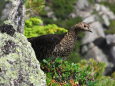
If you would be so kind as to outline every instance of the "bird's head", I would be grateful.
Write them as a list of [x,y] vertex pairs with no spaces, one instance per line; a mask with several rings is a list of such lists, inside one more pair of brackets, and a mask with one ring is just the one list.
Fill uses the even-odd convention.
[[85,22],[81,22],[75,25],[74,26],[74,30],[78,32],[83,31],[93,32],[90,30],[90,24],[84,23]]

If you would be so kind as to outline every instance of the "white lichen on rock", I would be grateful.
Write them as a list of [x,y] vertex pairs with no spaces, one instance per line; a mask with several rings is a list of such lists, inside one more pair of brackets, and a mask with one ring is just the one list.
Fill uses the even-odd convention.
[[0,0],[0,36],[0,86],[46,86],[46,77],[44,73],[40,68],[40,65],[30,44],[27,40],[25,36],[23,35],[24,21],[24,17],[25,11],[23,3],[24,0]]
[[[19,33],[15,33],[13,37],[10,36],[4,33],[5,34],[0,33],[0,52],[1,50],[0,55],[0,86],[44,86],[46,85],[45,78],[46,78],[44,73],[43,72],[40,68],[40,64],[39,63],[35,57],[35,54],[32,48],[31,47],[30,43],[27,41],[26,37]],[[10,41],[15,44],[13,46],[14,50],[12,51],[8,50],[5,52],[10,52],[5,54],[3,51],[3,46],[7,45],[5,43],[10,40]],[[13,48],[11,47],[9,48],[7,49],[9,49]],[[5,46],[8,47],[10,46]]]

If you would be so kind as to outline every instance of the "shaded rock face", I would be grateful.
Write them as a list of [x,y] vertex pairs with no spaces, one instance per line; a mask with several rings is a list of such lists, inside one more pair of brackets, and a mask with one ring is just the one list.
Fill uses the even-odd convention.
[[115,46],[115,34],[113,35],[108,35],[106,36],[106,40],[108,45],[112,45]]
[[115,64],[115,47],[114,45],[111,49],[111,53],[113,60],[114,66]]
[[[12,25],[2,25],[4,26],[0,26],[1,29],[0,30],[1,33],[6,33],[11,36],[13,36],[15,32],[15,30],[14,30]],[[7,28],[8,28],[8,29],[7,30]]]
[[[9,25],[5,25],[5,29],[10,32],[3,31],[4,26],[0,26],[0,57],[0,86],[46,86],[46,79],[45,75],[41,69],[40,70],[40,65],[38,61],[35,56],[35,54],[32,48],[31,47],[30,43],[27,41],[26,37],[25,37],[20,33],[18,33],[14,31],[12,25],[9,29]],[[12,33],[13,30],[13,35]],[[12,34],[9,34],[10,33]]]
[[[88,43],[90,44],[86,44],[88,45],[83,47],[83,51],[81,52],[85,52],[84,53],[86,58],[93,58],[101,62],[101,61],[106,63],[107,65],[108,63],[107,58],[105,54],[104,54],[102,50],[99,49],[99,47],[95,46],[94,43]],[[85,53],[86,53],[87,54],[85,54]]]
[[107,35],[106,38],[107,43],[110,47],[111,61],[112,59],[114,66],[115,64],[115,35]]

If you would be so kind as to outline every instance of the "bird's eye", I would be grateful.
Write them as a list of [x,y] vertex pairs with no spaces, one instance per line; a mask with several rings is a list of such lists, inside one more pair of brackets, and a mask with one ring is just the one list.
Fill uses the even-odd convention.
[[85,24],[84,27],[87,27]]

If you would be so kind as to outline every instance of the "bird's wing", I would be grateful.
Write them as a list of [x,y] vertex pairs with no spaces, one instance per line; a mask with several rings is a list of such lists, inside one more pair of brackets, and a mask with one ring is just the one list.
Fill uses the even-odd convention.
[[48,35],[44,35],[37,37],[32,38],[28,38],[28,40],[31,44],[35,52],[38,59],[42,59],[50,56],[54,49],[57,44],[60,43],[60,42],[64,36],[64,34],[59,35],[57,34],[50,34]]
[[41,45],[45,45],[43,46],[47,45],[45,46],[49,45],[53,46],[54,45],[55,46],[57,44],[63,39],[64,35],[65,34],[49,34],[47,35],[43,35],[38,37],[28,38],[28,41],[32,43],[33,44],[34,43],[35,45],[35,42],[38,46],[38,44]]

